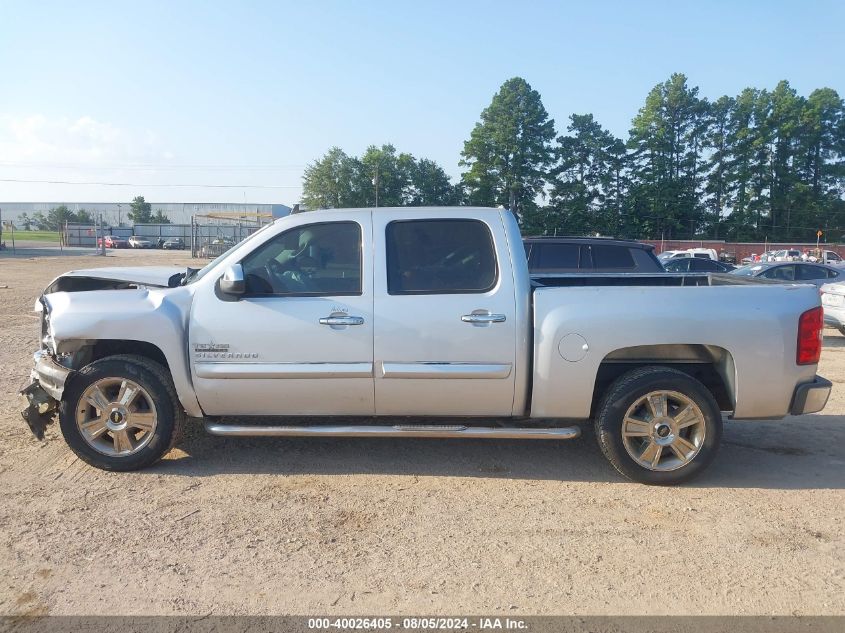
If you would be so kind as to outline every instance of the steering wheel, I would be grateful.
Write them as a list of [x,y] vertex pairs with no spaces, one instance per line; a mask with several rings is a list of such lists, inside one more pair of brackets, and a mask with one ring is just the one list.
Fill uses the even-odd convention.
[[281,291],[285,292],[289,291],[285,283],[283,275],[286,271],[286,268],[279,261],[274,258],[270,258],[266,263],[264,267],[269,277],[271,285]]

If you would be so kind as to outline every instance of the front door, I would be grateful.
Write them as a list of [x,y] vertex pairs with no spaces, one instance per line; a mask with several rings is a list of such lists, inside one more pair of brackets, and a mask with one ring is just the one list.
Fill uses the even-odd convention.
[[451,210],[448,217],[432,219],[430,211],[417,217],[409,213],[398,219],[373,214],[373,237],[376,246],[375,277],[375,336],[374,349],[376,409],[377,415],[510,416],[513,412],[517,326],[514,284],[509,265],[501,269],[495,253],[508,253],[504,229]]
[[220,294],[216,279],[198,289],[192,310],[189,339],[194,385],[202,408],[208,415],[373,415],[373,299],[371,275],[362,274],[371,268],[371,228],[369,212],[363,212],[353,220],[305,222],[305,215],[293,226],[264,242],[242,260],[247,294],[237,299]]

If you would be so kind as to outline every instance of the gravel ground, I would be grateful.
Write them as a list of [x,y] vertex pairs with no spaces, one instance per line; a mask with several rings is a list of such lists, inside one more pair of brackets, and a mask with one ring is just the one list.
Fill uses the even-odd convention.
[[53,425],[43,443],[34,440],[19,416],[18,390],[26,380],[37,341],[33,303],[40,290],[57,274],[73,268],[133,264],[192,263],[183,253],[118,251],[105,258],[82,255],[0,257],[0,565],[0,614],[523,614],[845,614],[844,520],[845,496],[845,337],[828,330],[819,372],[836,383],[829,405],[822,414],[769,422],[727,422],[722,452],[706,475],[688,486],[672,488],[647,487],[623,481],[602,458],[590,433],[573,442],[351,439],[228,439],[209,437],[196,428],[166,460],[142,473],[102,473],[75,459]]

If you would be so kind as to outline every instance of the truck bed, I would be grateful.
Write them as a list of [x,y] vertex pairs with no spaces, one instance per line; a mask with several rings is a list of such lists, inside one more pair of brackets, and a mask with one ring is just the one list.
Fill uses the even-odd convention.
[[722,273],[562,273],[558,274],[531,274],[531,283],[533,288],[546,287],[625,286],[651,286],[664,287],[746,285],[777,284],[778,282]]

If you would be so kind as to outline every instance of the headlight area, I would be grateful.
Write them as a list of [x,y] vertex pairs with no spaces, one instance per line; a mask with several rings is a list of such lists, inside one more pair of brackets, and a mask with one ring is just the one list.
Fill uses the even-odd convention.
[[41,350],[48,350],[55,353],[55,342],[49,331],[50,312],[49,306],[43,294],[36,300],[35,311],[40,313],[40,324],[39,341]]

